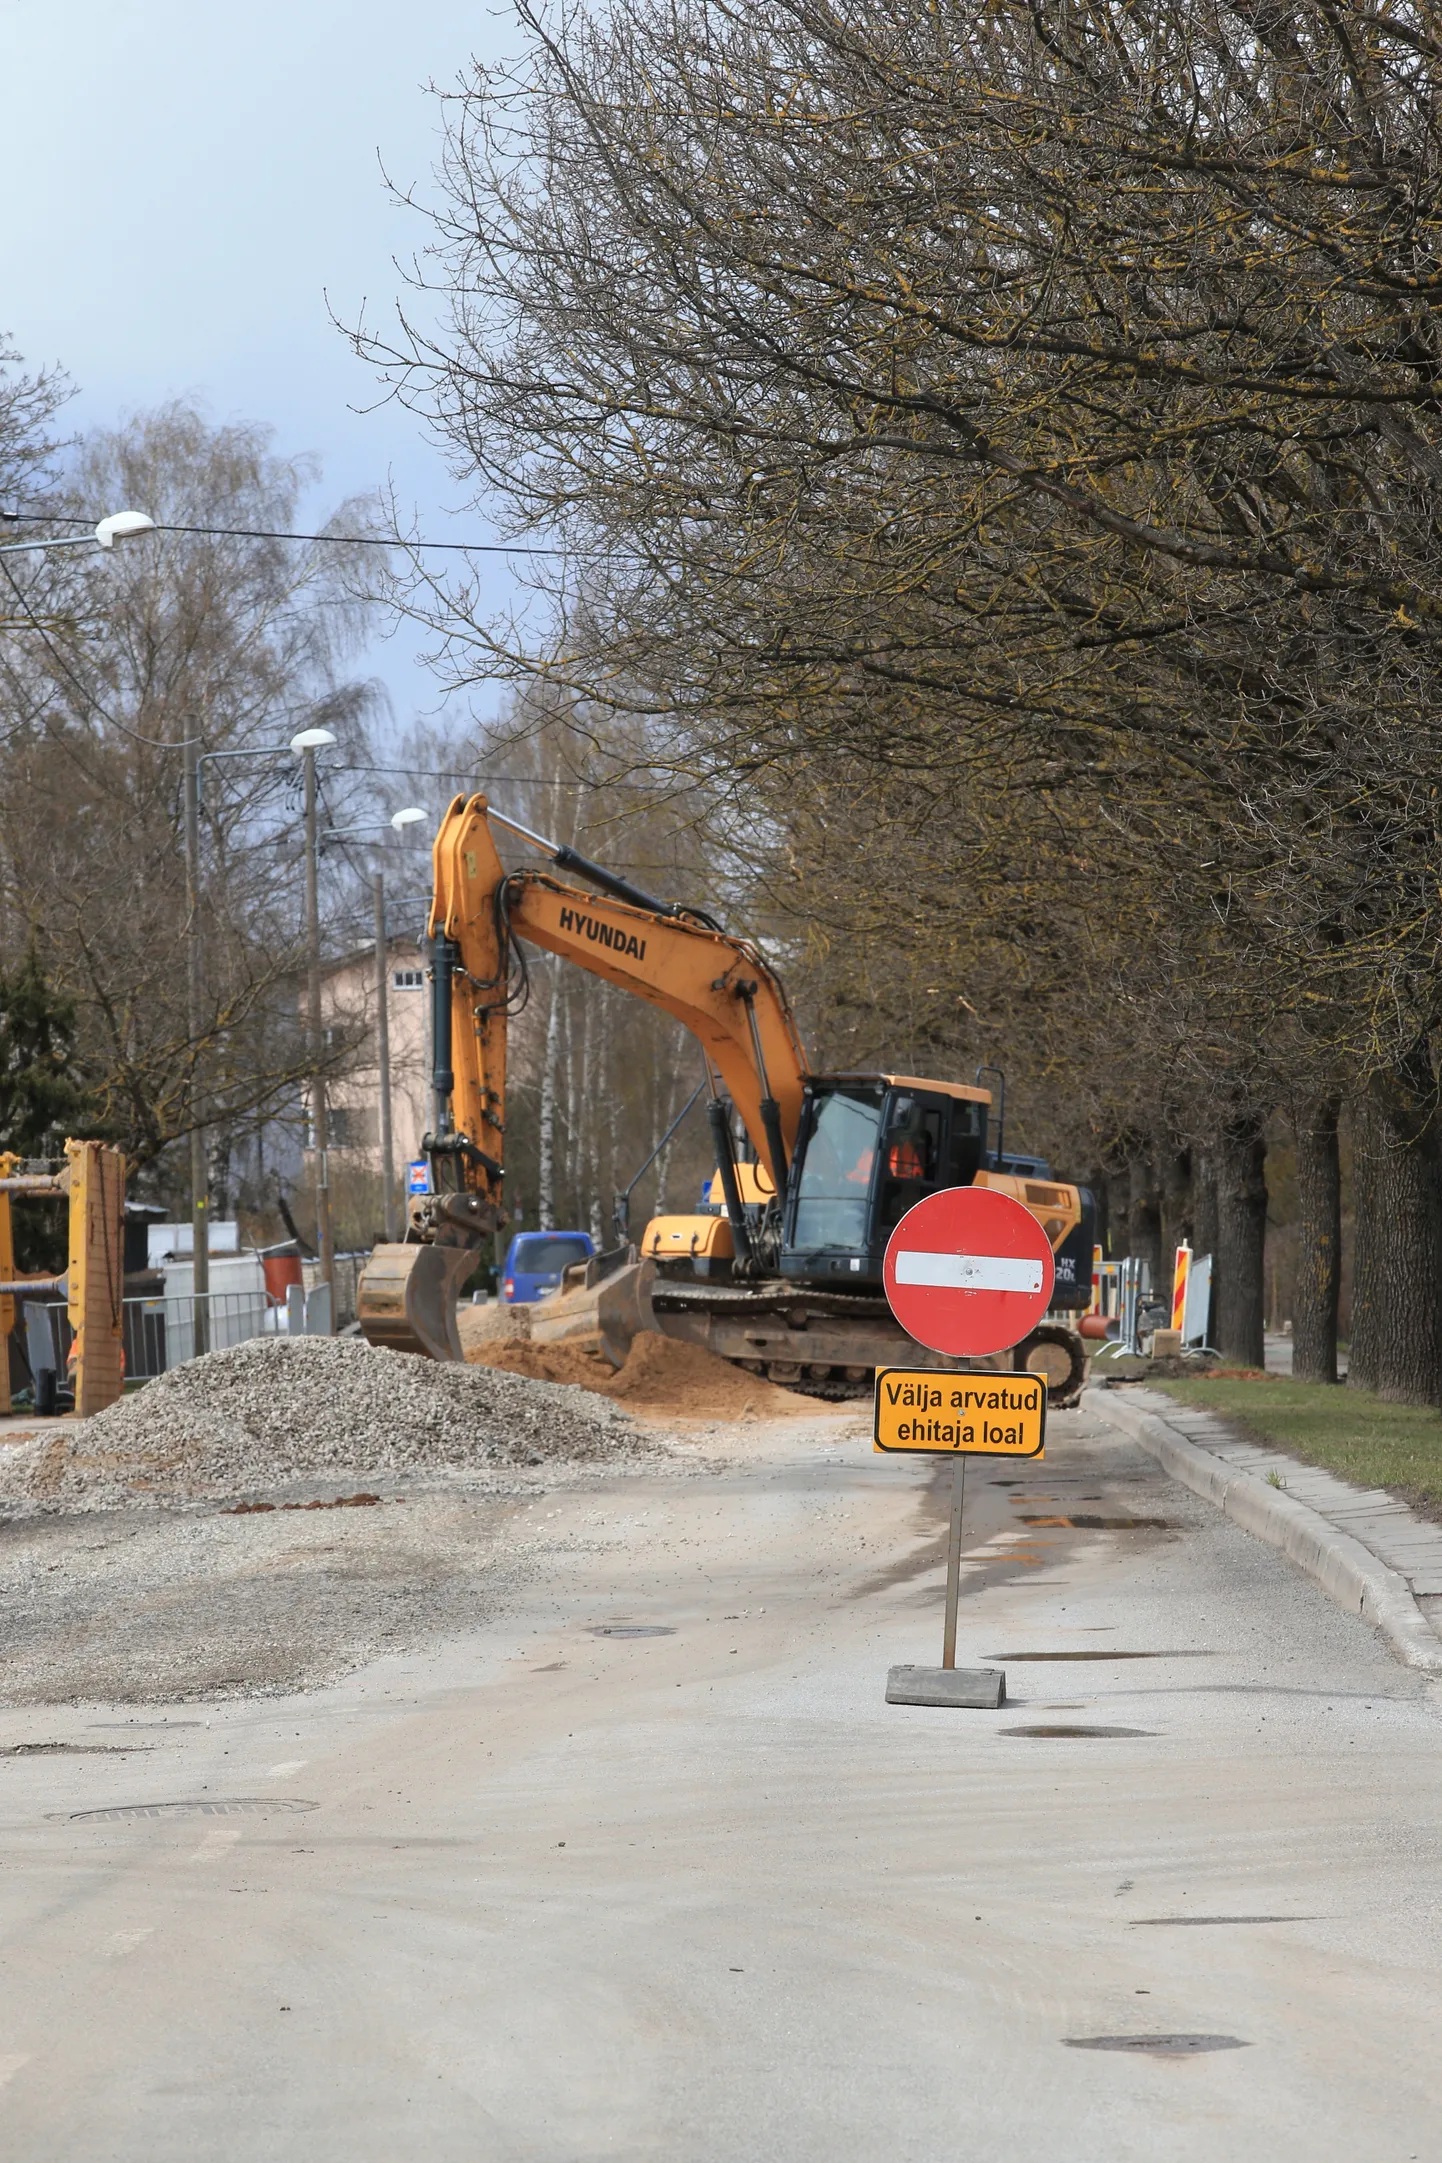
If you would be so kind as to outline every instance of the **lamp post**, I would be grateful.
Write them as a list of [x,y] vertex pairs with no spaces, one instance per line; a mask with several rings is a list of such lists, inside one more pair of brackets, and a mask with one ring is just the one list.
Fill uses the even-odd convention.
[[136,538],[155,531],[155,522],[143,513],[123,510],[101,519],[90,534],[69,537],[37,539],[0,545],[0,554],[49,551],[74,548],[110,550],[120,541]]
[[192,1239],[192,1342],[195,1355],[209,1351],[209,1316],[208,1165],[199,1081],[199,1043],[203,1025],[203,966],[199,918],[200,846],[197,740],[188,736],[183,747],[184,777],[184,827],[187,917],[187,1026],[192,1067],[189,1141]]
[[308,1016],[311,1054],[310,1101],[315,1172],[315,1206],[321,1281],[331,1290],[331,1323],[334,1311],[334,1256],[328,1176],[328,1131],[322,1018],[318,873],[316,751],[336,742],[334,735],[321,727],[301,731],[291,739],[290,750],[303,758],[307,927],[308,943]]
[[[199,738],[188,738],[182,743],[184,786],[184,829],[187,894],[187,983],[188,1029],[192,1048],[198,1045],[203,1028],[203,961],[199,906],[200,876],[200,822],[203,770],[208,761],[293,756],[290,744],[199,751]],[[193,1294],[192,1307],[193,1344],[196,1353],[208,1349],[209,1315],[208,1164],[198,1052],[193,1050],[190,1155]]]
[[[373,873],[376,1027],[379,1147],[383,1201],[384,1236],[389,1244],[401,1235],[395,1178],[388,1004],[388,951],[383,873]],[[422,808],[410,805],[393,814],[388,824],[398,833],[428,816]],[[366,827],[327,830],[321,838],[325,842],[372,830]]]

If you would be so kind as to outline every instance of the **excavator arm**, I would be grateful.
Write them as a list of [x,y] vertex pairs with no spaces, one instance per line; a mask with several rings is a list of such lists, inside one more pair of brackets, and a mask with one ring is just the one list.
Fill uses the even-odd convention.
[[[360,1318],[368,1339],[444,1358],[461,1356],[453,1314],[455,1289],[468,1270],[459,1259],[506,1219],[502,1203],[507,1029],[513,989],[512,947],[518,939],[557,954],[672,1015],[700,1042],[706,1065],[723,1182],[740,1243],[746,1237],[721,1093],[723,1083],[760,1158],[770,1166],[776,1191],[782,1193],[800,1122],[806,1059],[783,988],[752,943],[724,934],[700,912],[653,900],[630,883],[492,810],[483,794],[452,800],[433,843],[434,891],[431,915],[435,1128],[423,1141],[432,1166],[432,1193],[412,1200],[406,1245],[377,1248],[361,1279]],[[504,826],[546,853],[561,869],[578,869],[599,892],[567,885],[548,871],[505,872],[492,827]]]
[[[654,901],[619,878],[490,811],[484,796],[454,801],[435,842],[435,901],[430,922],[431,937],[452,949],[451,1031],[456,1126],[473,1138],[490,1132],[499,1146],[504,1100],[504,1016],[510,942],[518,938],[552,952],[671,1014],[697,1038],[712,1072],[723,1081],[759,1156],[769,1164],[779,1191],[797,1136],[807,1062],[783,989],[752,943],[723,934],[702,915]],[[504,873],[491,832],[492,821],[522,834],[563,862],[568,858],[612,890],[598,894],[567,885],[543,871]]]

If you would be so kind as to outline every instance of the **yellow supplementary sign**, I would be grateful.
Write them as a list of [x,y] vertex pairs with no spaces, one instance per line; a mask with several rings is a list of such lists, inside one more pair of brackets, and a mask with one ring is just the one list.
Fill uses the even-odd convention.
[[1033,1374],[961,1374],[909,1369],[880,1369],[876,1374],[874,1446],[878,1452],[912,1452],[1016,1458],[1040,1458],[1044,1452],[1046,1389],[1043,1378]]

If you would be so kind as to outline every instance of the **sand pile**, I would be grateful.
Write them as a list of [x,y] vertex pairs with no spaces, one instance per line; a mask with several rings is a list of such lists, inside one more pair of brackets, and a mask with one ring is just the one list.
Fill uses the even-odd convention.
[[746,1372],[698,1346],[644,1331],[635,1338],[623,1367],[617,1372],[601,1354],[572,1346],[535,1344],[525,1337],[497,1334],[467,1343],[467,1359],[477,1364],[554,1383],[580,1386],[654,1419],[721,1420],[751,1417],[778,1418],[816,1413],[815,1401]]
[[322,1477],[344,1479],[441,1471],[504,1471],[550,1463],[595,1463],[655,1452],[656,1445],[637,1436],[625,1412],[596,1395],[482,1367],[442,1364],[371,1347],[356,1339],[264,1337],[185,1363],[95,1418],[0,1453],[0,1511],[103,1509],[134,1503],[235,1498]]

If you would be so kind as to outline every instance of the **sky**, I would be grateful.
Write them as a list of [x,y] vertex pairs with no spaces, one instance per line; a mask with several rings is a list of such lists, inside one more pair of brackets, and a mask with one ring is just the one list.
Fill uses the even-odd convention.
[[[65,417],[72,428],[103,425],[176,396],[199,396],[215,421],[260,420],[273,425],[278,452],[318,454],[325,474],[308,513],[320,517],[344,497],[390,482],[432,538],[483,538],[490,530],[412,418],[391,405],[367,413],[377,386],[328,318],[382,320],[404,287],[393,261],[422,244],[424,223],[391,201],[381,173],[426,195],[438,151],[439,107],[424,85],[449,85],[472,53],[497,59],[516,39],[507,13],[449,0],[399,6],[388,0],[255,0],[231,9],[164,0],[0,0],[0,118],[5,146],[5,209],[0,221],[0,323],[30,365],[60,364],[79,391]],[[438,687],[417,661],[417,642],[404,632],[373,647],[363,666],[386,684],[399,726],[438,707]],[[502,598],[506,573],[498,560],[495,593]]]

